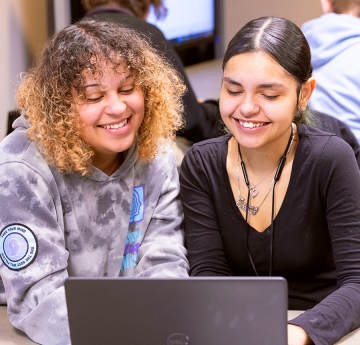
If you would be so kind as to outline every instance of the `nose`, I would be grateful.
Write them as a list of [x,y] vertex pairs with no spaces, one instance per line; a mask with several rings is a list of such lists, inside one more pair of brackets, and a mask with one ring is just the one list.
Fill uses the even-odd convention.
[[241,101],[239,105],[239,110],[242,116],[250,116],[255,114],[259,111],[259,107],[255,100],[253,96],[249,95],[245,95]]
[[105,110],[106,114],[110,115],[111,116],[115,116],[123,114],[126,109],[126,104],[120,95],[116,93],[117,94],[112,94],[108,96],[107,102]]

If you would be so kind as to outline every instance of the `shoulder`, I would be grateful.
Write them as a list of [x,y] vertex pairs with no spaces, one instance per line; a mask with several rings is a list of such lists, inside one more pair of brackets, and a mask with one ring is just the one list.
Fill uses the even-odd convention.
[[298,128],[300,139],[304,138],[310,143],[323,143],[324,145],[330,141],[335,140],[335,141],[340,140],[338,141],[343,142],[345,141],[338,136],[339,133],[335,133],[336,129],[331,128],[335,123],[336,122],[329,124],[331,131],[327,129],[328,128],[323,129],[324,125],[322,125],[318,127],[313,127],[305,125],[298,125]]
[[4,138],[0,145],[0,168],[3,174],[5,171],[7,175],[13,177],[21,175],[39,175],[46,180],[53,180],[53,175],[50,168],[40,153],[36,144],[27,138],[25,129],[19,128]]
[[221,154],[226,147],[227,149],[228,142],[231,136],[229,135],[225,135],[220,137],[206,140],[200,142],[193,145],[190,150],[189,150],[185,156],[193,156],[195,155],[203,157],[204,159],[208,159],[212,157],[221,155]]
[[323,131],[319,129],[302,125],[299,125],[299,134],[300,140],[298,149],[300,153],[304,153],[304,159],[312,159],[323,164],[340,165],[344,162],[349,160],[355,163],[357,168],[357,164],[353,149],[351,147],[346,141],[334,134]]
[[356,157],[359,167],[360,165],[360,146],[355,136],[346,124],[337,118],[314,110],[312,111],[315,116],[316,120],[316,127],[324,131],[335,134],[347,142],[352,148]]
[[164,146],[160,147],[153,160],[149,161],[137,160],[135,164],[135,175],[139,177],[143,176],[148,182],[152,180],[156,181],[161,179],[161,177],[165,178],[169,176],[173,176],[177,172],[176,159],[175,155],[169,144]]
[[152,166],[156,168],[163,167],[167,168],[171,168],[176,167],[176,159],[174,151],[171,149],[170,145],[165,145],[167,146],[162,146],[157,153],[154,159],[151,163]]
[[126,14],[113,12],[104,12],[100,14],[94,14],[93,17],[96,18],[115,22],[120,24],[125,27],[133,29],[146,35],[151,41],[155,42],[159,40],[166,41],[166,39],[160,29],[153,24],[149,23],[144,20],[137,17]]
[[0,145],[0,164],[8,162],[22,162],[27,163],[31,165],[39,165],[40,161],[44,161],[35,143],[28,139],[26,135],[26,129],[20,128],[11,133],[6,137],[3,140]]
[[323,24],[321,23],[330,23],[336,19],[334,15],[333,14],[335,13],[328,13],[312,19],[303,23],[301,26],[301,30],[304,32],[308,32],[309,30],[313,29],[319,25],[322,26]]
[[228,142],[231,136],[229,135],[224,135],[224,136],[217,138],[207,140],[194,144],[190,150],[186,154],[181,165],[181,169],[180,178],[181,180],[182,175],[190,174],[191,175],[199,175],[204,174],[207,176],[213,176],[218,174],[222,174],[222,169],[220,168],[227,154]]
[[132,20],[128,23],[131,24],[133,23],[134,28],[144,33],[150,33],[156,37],[157,38],[165,41],[166,39],[164,35],[160,29],[156,26],[141,19],[132,16]]
[[[161,148],[151,162],[143,161],[139,161],[135,164],[134,175],[134,184],[138,186],[143,186],[146,198],[148,201],[148,206],[156,204],[158,199],[165,195],[166,195],[172,191],[178,191],[179,187],[179,178],[175,155],[169,146]],[[172,196],[168,196],[169,198],[169,200],[172,200]]]

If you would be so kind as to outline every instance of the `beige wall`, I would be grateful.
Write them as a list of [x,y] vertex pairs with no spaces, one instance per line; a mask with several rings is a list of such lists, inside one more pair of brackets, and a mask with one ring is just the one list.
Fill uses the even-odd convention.
[[238,30],[249,21],[258,17],[271,15],[284,17],[291,20],[299,26],[307,20],[320,16],[322,13],[320,4],[320,0],[238,0],[219,0],[222,4],[223,19],[222,19],[220,24],[221,39],[221,51],[220,55],[225,51],[228,43]]
[[1,97],[0,108],[0,140],[6,135],[8,112],[15,108],[15,90],[19,80],[19,73],[26,71],[41,49],[42,46],[47,39],[47,13],[46,0],[1,0],[0,23],[0,52],[1,56],[0,73],[0,93]]

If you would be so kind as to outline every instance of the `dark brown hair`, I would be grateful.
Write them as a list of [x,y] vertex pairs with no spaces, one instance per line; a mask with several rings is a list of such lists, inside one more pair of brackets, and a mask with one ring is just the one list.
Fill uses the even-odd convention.
[[[163,0],[112,0],[111,2],[129,10],[136,16],[143,19],[145,15],[148,11],[150,6],[153,6],[155,14],[158,19],[165,17],[167,14],[167,9],[164,4]],[[110,2],[109,0],[81,0],[84,8],[88,11],[98,6],[109,4]]]
[[[240,29],[235,35],[230,42],[225,53],[222,66],[223,70],[230,58],[243,53],[261,51],[266,53],[272,57],[285,71],[297,81],[298,85],[298,99],[302,84],[306,82],[311,77],[312,73],[311,57],[310,48],[306,39],[301,30],[292,21],[279,17],[268,16],[252,20]],[[312,124],[312,116],[309,110],[302,112],[298,111],[294,119],[296,123]]]

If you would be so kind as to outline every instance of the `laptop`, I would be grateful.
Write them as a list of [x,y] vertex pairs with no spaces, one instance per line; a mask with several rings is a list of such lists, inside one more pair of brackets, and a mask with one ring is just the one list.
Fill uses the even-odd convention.
[[192,277],[185,279],[114,278],[92,278],[70,277],[65,283],[65,288],[72,345],[112,344],[135,345],[233,345],[237,344],[252,345],[287,345],[287,281],[280,277]]

